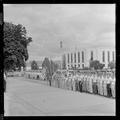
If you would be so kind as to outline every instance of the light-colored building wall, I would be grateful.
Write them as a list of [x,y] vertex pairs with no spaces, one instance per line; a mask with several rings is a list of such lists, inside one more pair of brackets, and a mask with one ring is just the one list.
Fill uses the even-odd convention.
[[[67,69],[73,67],[71,66],[75,67],[75,65],[78,69],[78,67],[81,68],[85,67],[89,67],[89,65],[91,58],[91,52],[93,52],[93,60],[96,60],[101,61],[99,62],[105,64],[105,68],[109,67],[108,66],[108,64],[110,62],[113,61],[113,51],[114,53],[114,62],[115,60],[115,49],[107,48],[86,48],[86,49],[84,48],[82,49],[72,50],[72,51],[64,53],[64,54],[66,58],[66,67]],[[78,52],[80,52],[80,62],[78,62]],[[84,63],[82,60],[82,52],[84,52]],[[71,52],[72,54],[73,63],[71,60]],[[108,62],[108,51],[109,53],[109,62]],[[103,50],[104,52],[104,62],[103,59]],[[68,53],[69,55],[69,64],[68,61]],[[76,62],[75,59],[75,53],[76,55]]]

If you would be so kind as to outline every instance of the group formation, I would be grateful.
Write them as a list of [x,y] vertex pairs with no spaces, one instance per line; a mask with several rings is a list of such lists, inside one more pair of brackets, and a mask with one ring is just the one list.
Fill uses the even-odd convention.
[[95,94],[108,97],[111,98],[115,98],[115,83],[116,85],[115,76],[115,71],[86,71],[72,72],[68,71],[64,72],[58,71],[57,72],[53,74],[51,82],[51,86],[53,86],[59,88],[70,90],[76,91],[89,93],[91,94]]
[[34,71],[27,71],[29,72],[25,72],[24,77],[31,79],[42,80],[46,79],[45,78],[45,75],[39,71],[40,72],[36,71],[38,72]]
[[26,78],[39,80],[50,81],[51,85],[50,83],[51,86],[64,89],[69,90],[75,91],[88,93],[93,94],[95,94],[111,98],[115,98],[116,95],[114,94],[116,93],[115,90],[116,85],[115,74],[115,70],[111,71],[97,71],[93,70],[93,71],[86,70],[77,71],[59,70],[53,74],[51,80],[47,80],[46,77],[46,75],[41,72],[29,71],[31,72],[26,72],[24,75]]

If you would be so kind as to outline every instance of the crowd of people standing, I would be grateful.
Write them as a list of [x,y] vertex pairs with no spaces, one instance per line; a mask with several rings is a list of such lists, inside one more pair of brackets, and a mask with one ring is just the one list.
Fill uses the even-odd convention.
[[107,72],[107,71],[102,72],[100,71],[87,71],[71,72],[67,72],[69,71],[65,72],[57,71],[52,77],[51,86],[52,86],[65,89],[70,90],[76,91],[89,93],[94,94],[96,94],[112,98],[115,98],[115,71],[111,71]]
[[53,77],[46,77],[46,75],[41,72],[26,72],[24,76],[27,78],[32,79],[34,79],[48,81],[50,86],[51,86],[64,89],[69,90],[80,92],[82,93],[82,92],[86,93],[95,94],[108,97],[111,98],[115,98],[116,83],[115,76],[115,70],[108,71],[104,71],[86,70],[81,70],[77,71],[73,70],[74,71],[66,70],[58,70],[51,76]]

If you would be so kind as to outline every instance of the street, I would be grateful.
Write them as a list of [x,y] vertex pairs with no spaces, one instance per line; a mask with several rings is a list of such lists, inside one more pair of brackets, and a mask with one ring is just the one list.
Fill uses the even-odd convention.
[[48,86],[46,82],[37,80],[29,79],[22,77],[8,77],[7,82],[7,89],[5,94],[4,95],[5,116],[88,116],[86,115],[93,116],[98,116],[96,115],[103,116],[107,116],[107,115],[111,116],[115,116],[115,99],[103,97],[101,96],[91,94],[83,93],[72,91],[62,89]]

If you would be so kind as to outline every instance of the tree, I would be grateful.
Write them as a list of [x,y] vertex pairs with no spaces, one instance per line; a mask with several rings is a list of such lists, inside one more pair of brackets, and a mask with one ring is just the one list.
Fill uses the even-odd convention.
[[112,62],[109,62],[108,66],[110,69],[114,69],[115,67],[115,62],[111,61]]
[[104,64],[101,63],[97,60],[93,60],[95,61],[90,61],[90,68],[92,68],[96,70],[99,69],[103,69],[104,65]]
[[45,58],[42,64],[42,68],[45,68],[46,70],[46,76],[47,80],[49,80],[51,75],[50,64],[50,62],[48,58]]
[[57,69],[58,71],[59,65],[51,60],[51,67],[52,75],[53,75],[55,71],[56,73]]
[[27,33],[25,27],[24,27],[20,24],[16,25],[8,22],[5,22],[4,25],[4,51],[3,50],[4,54],[4,69],[7,70],[18,68],[19,68],[20,71],[21,67],[21,66],[25,67],[25,61],[28,60],[29,56],[28,55],[27,47],[32,40],[32,38],[27,36]]
[[34,59],[31,63],[31,69],[34,70],[38,70],[39,68],[37,63]]
[[46,77],[48,81],[49,79],[50,85],[51,87],[51,83],[52,75],[55,74],[53,73],[57,71],[58,67],[58,65],[51,60],[50,60],[47,58],[45,58],[42,64],[42,68],[45,68],[46,70]]

